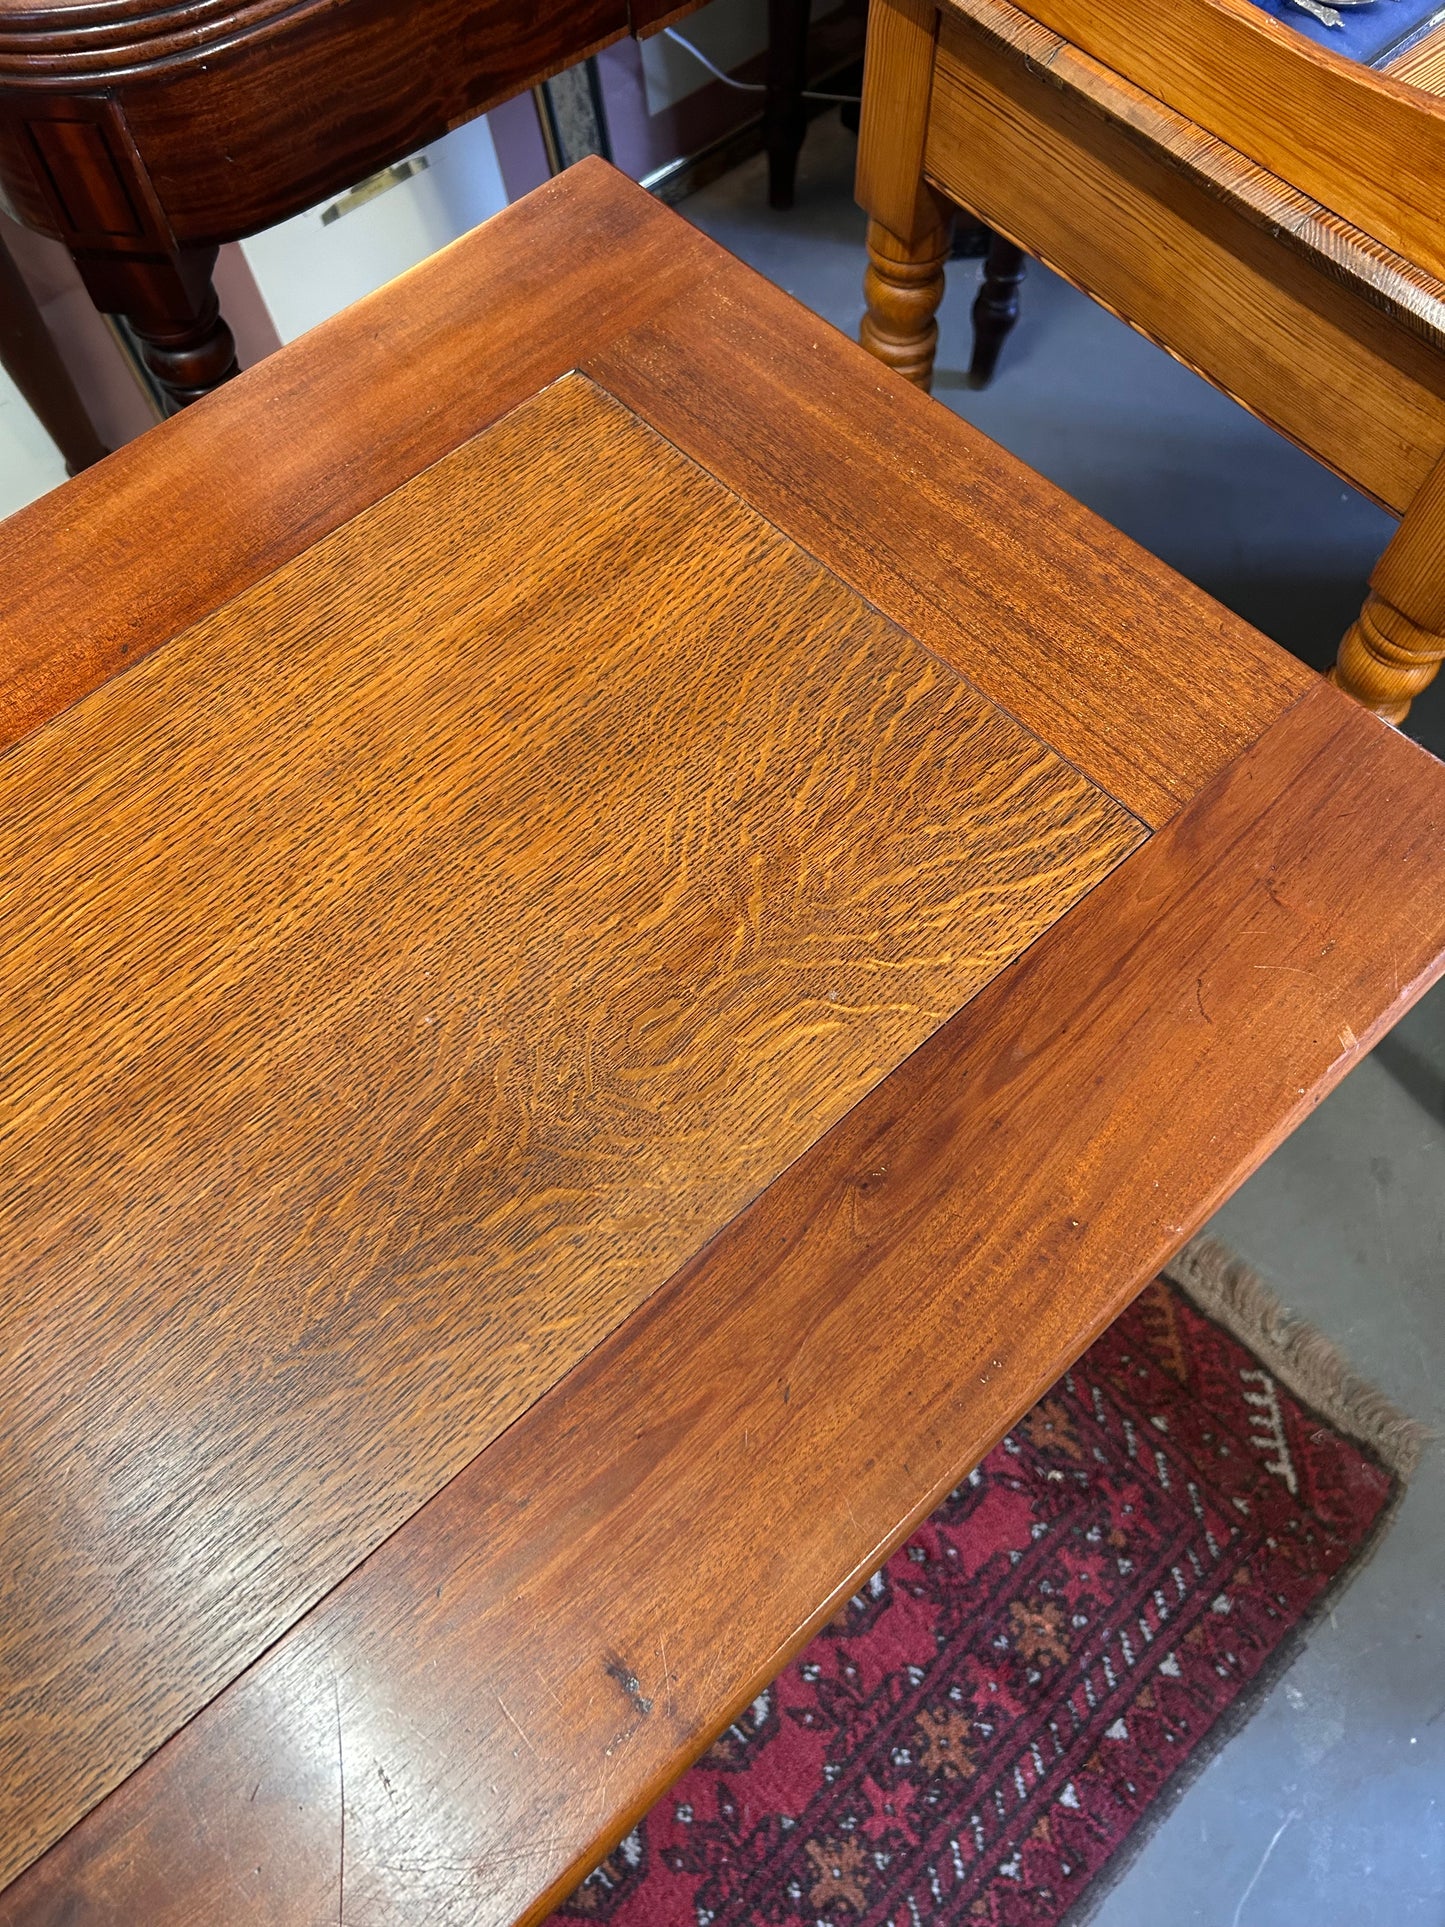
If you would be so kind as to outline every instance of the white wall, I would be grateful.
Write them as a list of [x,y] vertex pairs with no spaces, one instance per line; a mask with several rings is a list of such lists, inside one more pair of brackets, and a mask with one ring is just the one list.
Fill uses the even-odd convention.
[[453,131],[426,150],[428,168],[323,227],[318,206],[240,244],[283,343],[399,275],[505,206],[507,200],[487,119],[483,117]]
[[[764,50],[768,43],[768,0],[711,0],[711,4],[677,22],[677,31],[700,49],[716,66],[729,73]],[[662,32],[640,42],[648,111],[655,116],[713,79],[699,61]],[[836,10],[839,0],[814,0],[811,17],[815,21]]]
[[[677,22],[677,30],[727,73],[764,50],[768,42],[768,0],[712,0],[709,5]],[[711,77],[699,61],[661,32],[640,42],[648,111],[654,116],[711,81]]]
[[58,484],[67,478],[62,458],[4,370],[0,368],[0,516],[7,515]]

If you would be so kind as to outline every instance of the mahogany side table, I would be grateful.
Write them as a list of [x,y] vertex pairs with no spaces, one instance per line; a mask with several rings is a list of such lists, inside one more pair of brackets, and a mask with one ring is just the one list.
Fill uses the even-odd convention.
[[1445,961],[1445,769],[600,164],[587,163],[2,525],[0,1305],[5,1599],[0,1621],[0,1924],[499,1924],[540,1918],[1437,975]]
[[[629,33],[644,34],[695,9],[696,0],[408,0],[201,0],[0,0],[0,201],[23,222],[66,243],[98,309],[128,318],[149,369],[175,408],[234,374],[236,351],[210,279],[218,247],[296,213]],[[769,87],[770,138],[796,155],[798,102]],[[780,46],[779,58],[801,70],[806,12]]]

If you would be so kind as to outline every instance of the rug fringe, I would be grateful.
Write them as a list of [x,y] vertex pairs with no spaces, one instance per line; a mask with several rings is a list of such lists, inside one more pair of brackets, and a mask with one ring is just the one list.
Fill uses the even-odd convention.
[[1213,1239],[1199,1236],[1184,1248],[1165,1272],[1205,1313],[1234,1334],[1297,1397],[1338,1430],[1371,1449],[1403,1484],[1416,1469],[1424,1445],[1435,1436],[1428,1426],[1401,1413],[1379,1390],[1357,1375],[1331,1340],[1284,1306],[1254,1270]]

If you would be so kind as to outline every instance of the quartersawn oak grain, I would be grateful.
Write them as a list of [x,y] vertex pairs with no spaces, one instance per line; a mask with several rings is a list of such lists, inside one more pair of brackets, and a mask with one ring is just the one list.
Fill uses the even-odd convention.
[[569,368],[587,364],[607,385],[1153,827],[1166,820],[1309,684],[1310,672],[980,434],[881,371],[875,362],[600,161],[587,161],[336,318],[0,526],[5,601],[0,620],[0,741],[12,740],[236,594]]
[[1043,738],[1153,827],[1161,825],[1314,680],[1313,673],[1068,496],[815,318],[800,326],[796,303],[756,276],[715,282],[705,309],[675,310],[590,349],[583,367]]
[[1206,1214],[1440,972],[1445,915],[1445,781],[1437,764],[1322,685],[881,1084],[673,1280],[0,1900],[2,1927],[210,1926],[221,1895],[228,1923],[364,1919],[370,1927],[480,1927],[537,1918],[1108,1322]]
[[627,1314],[870,1087],[1140,841],[1136,821],[621,406],[576,375],[552,387],[0,760],[0,1060],[0,1334],[11,1369],[3,1419],[5,1580],[0,1625],[0,1877],[13,1873],[175,1730]]
[[61,492],[42,496],[0,524],[5,593],[0,613],[0,745],[15,740],[287,561],[576,364],[586,347],[694,288],[723,257],[689,227],[680,236],[657,204],[600,162],[574,168],[394,281],[269,357],[217,394],[124,446]]

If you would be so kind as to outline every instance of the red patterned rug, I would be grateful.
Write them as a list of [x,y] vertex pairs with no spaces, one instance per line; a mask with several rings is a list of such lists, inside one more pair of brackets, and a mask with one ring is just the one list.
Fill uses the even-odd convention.
[[1190,1778],[1250,1711],[1382,1526],[1418,1452],[1419,1432],[1350,1376],[1328,1343],[1281,1313],[1251,1274],[1202,1241],[1129,1309],[559,1910],[561,1915],[627,1927],[1055,1927],[1084,1918]]

